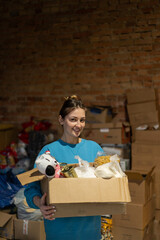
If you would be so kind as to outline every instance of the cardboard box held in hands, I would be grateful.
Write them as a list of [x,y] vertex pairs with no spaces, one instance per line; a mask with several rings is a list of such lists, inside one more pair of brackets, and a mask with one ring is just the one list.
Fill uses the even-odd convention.
[[130,202],[131,200],[128,185],[128,177],[106,179],[98,178],[54,178],[50,179],[43,175],[35,168],[35,169],[29,171],[22,174],[17,175],[17,176],[23,186],[24,185],[36,181],[41,180],[41,188],[43,193],[46,192],[47,194],[47,204],[56,205],[56,211],[55,217],[62,217],[85,216],[89,216],[111,214],[118,214],[125,213],[126,203]]

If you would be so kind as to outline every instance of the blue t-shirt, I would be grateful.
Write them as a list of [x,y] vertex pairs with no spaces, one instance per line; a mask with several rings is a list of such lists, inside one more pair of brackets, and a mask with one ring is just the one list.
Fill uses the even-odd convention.
[[[44,219],[45,228],[46,236],[46,240],[64,240],[62,239],[69,240],[90,240],[88,239],[101,240],[101,216],[89,216],[87,217],[75,217],[57,218],[52,221]],[[83,160],[93,163],[99,152],[103,152],[103,150],[96,142],[89,140],[81,139],[81,142],[77,144],[68,144],[60,139],[47,145],[43,147],[39,154],[40,155],[44,153],[45,151],[49,150],[51,154],[58,162],[62,162],[70,164],[71,163],[79,163],[75,156],[79,156]],[[40,188],[40,182],[34,182],[27,185],[25,191],[25,195],[28,205],[32,208],[38,208],[33,202],[33,197],[37,195],[41,197],[42,196]]]

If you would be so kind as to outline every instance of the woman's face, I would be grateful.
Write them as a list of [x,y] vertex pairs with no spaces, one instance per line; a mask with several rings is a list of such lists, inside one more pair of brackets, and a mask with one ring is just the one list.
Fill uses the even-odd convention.
[[63,125],[64,130],[64,134],[70,137],[79,137],[79,136],[83,130],[83,129],[85,126],[85,110],[81,108],[77,108],[71,112],[67,115],[66,115],[64,119],[60,118],[60,124]]

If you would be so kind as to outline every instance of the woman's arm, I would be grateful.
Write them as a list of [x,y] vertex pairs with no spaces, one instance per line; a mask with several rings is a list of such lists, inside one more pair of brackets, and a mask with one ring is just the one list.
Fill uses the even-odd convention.
[[46,193],[42,195],[40,188],[40,182],[38,181],[36,182],[35,182],[28,184],[24,192],[25,197],[28,204],[31,208],[37,209],[39,208],[44,218],[50,220],[55,220],[54,215],[56,211],[55,207],[53,206],[47,206],[46,203],[46,198],[47,194]]

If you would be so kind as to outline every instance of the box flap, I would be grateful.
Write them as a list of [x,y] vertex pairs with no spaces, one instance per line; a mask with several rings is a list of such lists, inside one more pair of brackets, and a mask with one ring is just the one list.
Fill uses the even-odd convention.
[[25,185],[32,182],[41,180],[46,176],[42,174],[41,174],[37,168],[35,168],[31,170],[17,175],[17,177],[23,186],[24,185]]
[[12,215],[6,213],[0,212],[0,227],[4,227],[7,222],[12,218]]
[[130,182],[134,182],[141,183],[142,181],[150,179],[151,176],[155,167],[152,167],[154,168],[150,168],[152,169],[148,171],[143,170],[145,171],[141,170],[143,171],[137,170],[129,170],[125,171],[126,175],[127,175],[128,179]]

